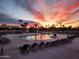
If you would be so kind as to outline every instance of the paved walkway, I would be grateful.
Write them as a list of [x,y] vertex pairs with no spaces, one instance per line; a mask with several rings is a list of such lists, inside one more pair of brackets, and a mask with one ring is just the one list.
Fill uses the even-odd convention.
[[0,57],[0,59],[79,59],[79,38],[75,38],[72,42],[67,44],[55,47],[49,48],[45,50],[41,50],[35,53],[33,52],[29,54],[25,55],[22,55],[17,48],[16,48],[12,50],[7,50],[6,55],[11,56],[9,57]]

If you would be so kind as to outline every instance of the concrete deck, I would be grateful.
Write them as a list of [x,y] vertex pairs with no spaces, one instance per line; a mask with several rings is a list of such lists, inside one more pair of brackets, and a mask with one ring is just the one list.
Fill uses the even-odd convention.
[[[23,55],[21,54],[17,48],[12,48],[8,47],[10,48],[8,49],[9,48],[5,49],[5,55],[10,56],[8,57],[0,57],[0,59],[79,59],[79,38],[75,38],[72,42],[67,44],[58,46],[56,47],[48,48],[44,50],[39,50],[39,51],[35,53],[33,52],[29,54]],[[17,40],[17,42],[18,42],[18,41]],[[14,43],[14,45],[15,45],[15,44]]]

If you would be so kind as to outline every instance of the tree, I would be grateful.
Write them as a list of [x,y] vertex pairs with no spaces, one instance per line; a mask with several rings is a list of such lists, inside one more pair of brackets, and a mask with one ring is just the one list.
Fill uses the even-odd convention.
[[73,27],[71,25],[67,28],[71,29]]
[[19,19],[20,24],[23,20]]
[[20,23],[19,23],[22,28],[23,28],[23,24],[20,24],[24,21],[20,19],[19,20]]
[[37,37],[37,29],[36,31],[37,24],[34,24],[35,28],[35,40],[37,39],[36,35]]
[[27,27],[28,23],[26,21],[24,24],[25,29]]

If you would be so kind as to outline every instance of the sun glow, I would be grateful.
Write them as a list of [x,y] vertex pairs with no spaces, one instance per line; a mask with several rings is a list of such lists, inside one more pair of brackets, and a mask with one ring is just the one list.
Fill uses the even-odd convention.
[[[45,1],[46,0],[37,0],[40,5],[40,6],[42,9],[41,10],[38,8],[33,8],[33,11],[32,11],[35,18],[36,18],[35,22],[37,22],[41,24],[42,26],[46,27],[48,24],[49,27],[53,25],[53,23],[56,27],[60,27],[59,26],[61,22],[63,26],[64,24],[66,27],[70,25],[69,24],[73,26],[73,25],[75,26],[79,26],[77,25],[74,25],[75,24],[76,24],[76,20],[75,22],[72,21],[79,18],[75,18],[74,20],[74,16],[79,14],[79,10],[78,12],[79,7],[79,3],[75,3],[78,2],[79,2],[79,1],[74,2],[73,0],[73,3],[71,5],[67,6],[68,3],[69,5],[69,2],[64,0],[63,0],[60,2],[53,5],[51,3],[51,6],[48,5]],[[65,24],[64,23],[69,21],[70,21],[71,21],[72,24],[69,23]],[[52,1],[53,1],[54,0],[52,0]],[[39,7],[39,6],[38,5],[38,7]],[[75,10],[77,11],[74,11]],[[72,11],[74,12],[71,12]]]
[[[2,1],[0,1],[0,8],[1,6],[0,12],[7,15],[11,16],[13,18],[19,20],[17,19],[21,19],[27,21],[33,21],[38,23],[45,27],[46,26],[48,25],[49,27],[53,25],[53,24],[58,27],[61,22],[63,24],[61,25],[69,26],[69,24],[73,26],[79,26],[78,22],[79,22],[79,0],[7,0],[9,1],[4,0]],[[74,19],[75,21],[73,21]],[[77,19],[78,21],[76,21]],[[11,5],[8,5],[9,4]]]
[[54,23],[54,25],[58,24],[54,21],[50,21],[52,20],[48,21],[47,20],[45,21],[39,20],[35,20],[35,22],[40,23],[42,26],[47,27],[51,27]]

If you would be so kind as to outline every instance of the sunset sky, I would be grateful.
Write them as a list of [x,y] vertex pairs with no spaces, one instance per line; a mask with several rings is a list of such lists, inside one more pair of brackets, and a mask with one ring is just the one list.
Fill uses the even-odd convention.
[[27,21],[31,21],[39,23],[44,26],[46,25],[50,25],[51,26],[52,24],[56,24],[54,25],[59,26],[60,21],[63,25],[68,26],[72,25],[74,27],[79,26],[79,0],[0,0],[0,23],[18,23],[18,20],[21,19]]

